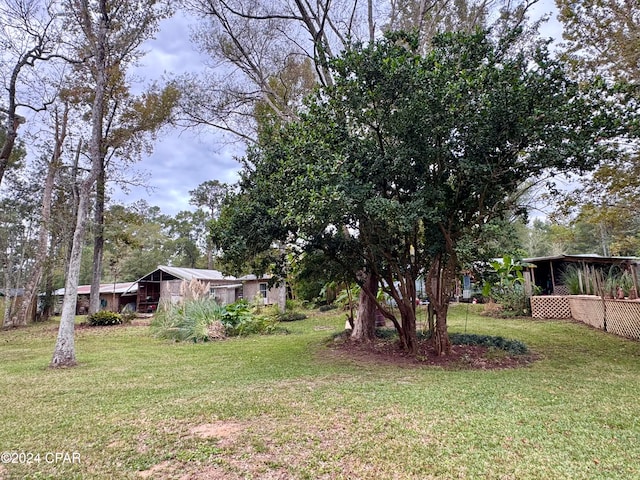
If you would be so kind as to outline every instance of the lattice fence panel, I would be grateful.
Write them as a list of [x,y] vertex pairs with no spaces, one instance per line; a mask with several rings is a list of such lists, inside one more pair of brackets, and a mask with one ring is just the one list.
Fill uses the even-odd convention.
[[555,285],[553,289],[553,295],[556,296],[562,296],[569,295],[569,289],[567,286],[563,285]]
[[[559,319],[572,318],[599,329],[604,329],[604,316],[605,310],[602,298],[595,296],[572,295],[568,296],[535,296],[531,297],[532,318]],[[607,299],[606,304],[606,317],[607,331],[625,337],[640,340],[640,301],[618,300]]]
[[558,319],[566,319],[571,318],[571,310],[568,297],[564,296],[533,296],[531,299],[532,318]]
[[607,331],[625,337],[640,340],[640,302],[617,300],[619,301],[607,300]]
[[577,295],[568,297],[571,309],[571,313],[573,318],[596,328],[603,329],[604,325],[604,306],[600,297],[592,296],[584,296]]

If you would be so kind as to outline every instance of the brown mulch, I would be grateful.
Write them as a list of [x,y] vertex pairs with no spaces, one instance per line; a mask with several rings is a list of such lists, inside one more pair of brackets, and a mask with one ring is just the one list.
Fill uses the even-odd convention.
[[450,355],[438,355],[429,340],[419,340],[418,353],[414,356],[403,351],[398,339],[377,339],[373,342],[354,342],[344,335],[335,338],[329,346],[327,355],[353,361],[359,364],[383,364],[413,367],[425,366],[456,370],[486,370],[518,368],[528,366],[540,357],[534,353],[519,355],[514,355],[502,350],[475,345],[452,345]]

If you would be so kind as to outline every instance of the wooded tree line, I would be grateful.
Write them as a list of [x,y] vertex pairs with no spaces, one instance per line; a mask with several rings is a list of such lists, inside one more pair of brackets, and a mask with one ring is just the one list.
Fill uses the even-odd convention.
[[[557,0],[566,41],[552,53],[537,33],[540,21],[529,14],[537,0],[392,0],[385,2],[190,0],[170,3],[157,0],[1,0],[3,89],[0,104],[2,117],[0,161],[1,224],[0,239],[4,288],[24,287],[29,297],[64,284],[67,291],[53,365],[73,364],[73,317],[78,283],[93,283],[91,310],[99,309],[96,291],[101,280],[134,280],[162,263],[258,273],[268,268],[288,276],[321,265],[313,274],[363,285],[354,337],[371,338],[373,311],[378,307],[395,324],[408,351],[415,346],[415,277],[425,274],[436,311],[438,350],[447,352],[446,315],[450,279],[473,258],[501,255],[508,249],[530,255],[578,251],[627,255],[640,254],[638,215],[637,99],[638,63],[640,15],[631,0],[581,1]],[[213,129],[243,140],[248,146],[237,187],[208,181],[189,194],[196,210],[169,217],[144,202],[128,206],[109,204],[109,181],[142,182],[123,172],[152,147],[158,131],[170,127]],[[218,68],[174,78],[135,94],[130,69],[143,55],[141,45],[176,8],[188,9],[200,21],[193,40]],[[566,191],[555,218],[527,227],[515,220],[526,208],[534,185],[549,185],[562,172],[577,175],[578,191]],[[375,301],[380,286],[402,307],[399,319]],[[3,321],[24,324],[29,312],[6,312]]]

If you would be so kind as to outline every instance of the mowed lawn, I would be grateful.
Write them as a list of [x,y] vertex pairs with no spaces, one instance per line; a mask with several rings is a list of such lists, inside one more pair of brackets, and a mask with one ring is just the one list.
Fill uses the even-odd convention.
[[475,371],[429,367],[392,366],[331,354],[331,336],[344,326],[344,316],[336,313],[314,314],[306,320],[285,324],[289,335],[253,336],[203,344],[176,344],[152,338],[144,326],[81,328],[75,333],[79,367],[60,370],[48,370],[57,332],[55,322],[0,333],[0,449],[2,456],[0,478],[70,478],[288,479],[640,479],[640,343],[622,339],[573,322],[489,319],[476,314],[482,306],[454,306],[450,321],[450,331],[497,335],[523,341],[541,358],[531,366],[509,370]]

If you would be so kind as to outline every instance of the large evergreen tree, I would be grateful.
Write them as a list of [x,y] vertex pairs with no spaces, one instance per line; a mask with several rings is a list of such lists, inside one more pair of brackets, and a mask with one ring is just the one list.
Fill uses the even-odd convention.
[[368,46],[354,45],[332,64],[334,84],[320,90],[301,112],[299,121],[273,129],[247,157],[239,200],[244,206],[236,212],[227,211],[230,228],[225,247],[230,253],[266,249],[272,240],[293,241],[302,249],[322,249],[365,287],[371,278],[380,279],[382,287],[395,301],[400,311],[399,319],[381,303],[376,306],[395,324],[405,350],[416,353],[415,281],[419,274],[426,274],[428,295],[436,313],[435,347],[440,354],[450,351],[446,322],[449,297],[459,263],[460,247],[469,245],[468,239],[483,233],[491,221],[514,211],[514,194],[526,180],[550,172],[592,169],[601,158],[611,156],[613,147],[602,140],[624,132],[609,108],[603,108],[604,92],[587,90],[568,78],[563,65],[551,59],[543,44],[529,50],[518,49],[519,31],[513,31],[495,40],[487,32],[470,33],[450,33],[436,36],[428,53],[421,55],[416,37],[396,32]]

